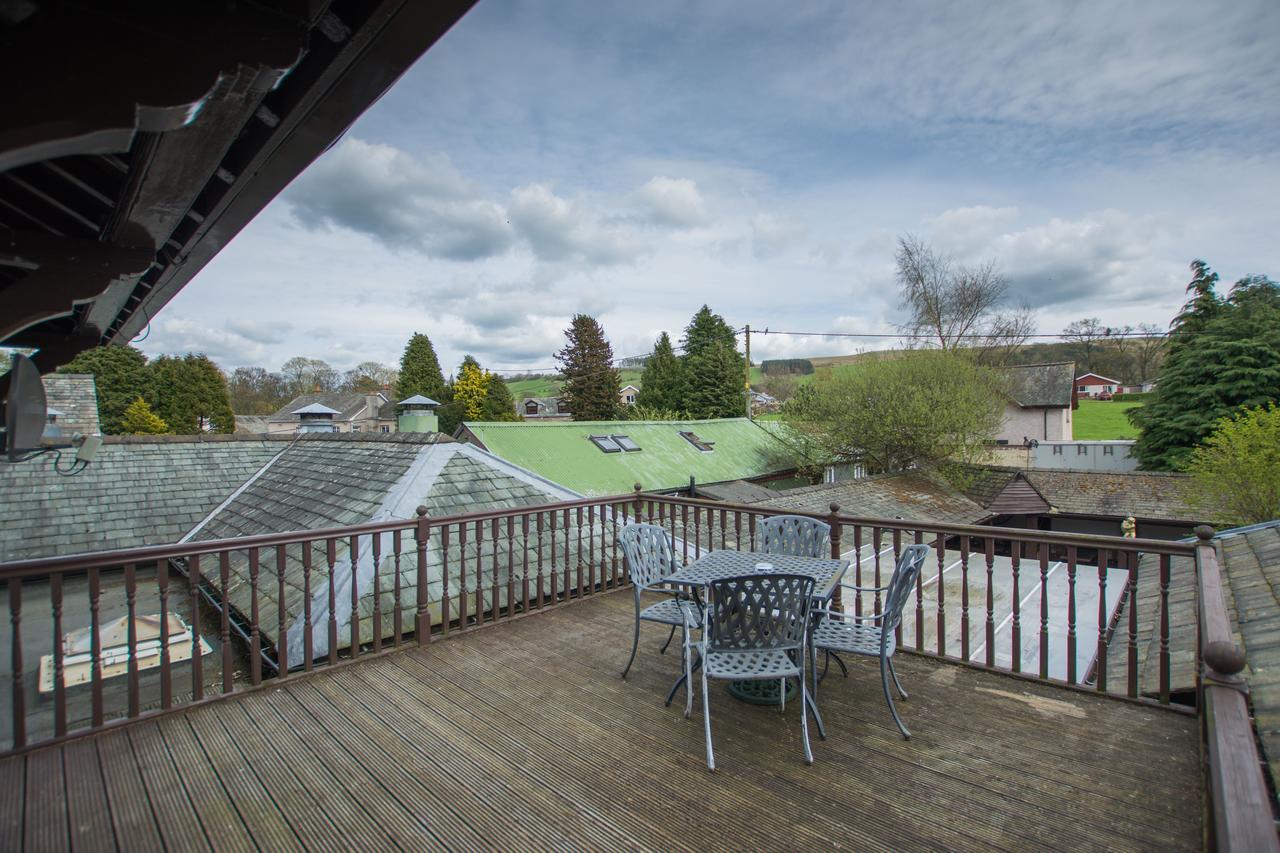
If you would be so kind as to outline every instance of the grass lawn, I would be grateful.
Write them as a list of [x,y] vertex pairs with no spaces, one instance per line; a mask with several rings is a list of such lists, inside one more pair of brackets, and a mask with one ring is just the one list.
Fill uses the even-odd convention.
[[1141,405],[1140,401],[1104,401],[1080,399],[1078,410],[1074,413],[1073,438],[1080,440],[1103,440],[1136,439],[1139,431],[1130,424],[1125,414],[1128,409]]
[[[531,397],[552,397],[559,393],[560,381],[553,376],[515,381],[508,381],[507,385],[513,396],[518,401]],[[637,368],[620,369],[621,385],[634,384],[638,386],[642,370]]]

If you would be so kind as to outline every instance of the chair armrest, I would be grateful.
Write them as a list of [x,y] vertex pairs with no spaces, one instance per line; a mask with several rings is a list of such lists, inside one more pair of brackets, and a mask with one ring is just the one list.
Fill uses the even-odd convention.
[[861,592],[874,592],[878,591],[883,592],[889,590],[889,585],[880,586],[878,587],[860,586],[845,584],[840,584],[840,589],[846,589]]

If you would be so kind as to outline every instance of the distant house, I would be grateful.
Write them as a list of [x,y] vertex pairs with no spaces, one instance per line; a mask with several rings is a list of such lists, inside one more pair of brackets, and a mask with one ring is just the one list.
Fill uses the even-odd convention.
[[662,492],[685,492],[706,485],[742,480],[762,482],[792,477],[796,469],[794,455],[775,429],[743,418],[693,421],[622,421],[464,422],[455,436],[584,495],[595,496],[630,493],[636,482],[647,490]]
[[1022,444],[1029,440],[1068,441],[1072,440],[1072,412],[1076,405],[1073,362],[1060,362],[1006,367],[1002,371],[1008,382],[1008,393],[1002,425],[994,438],[998,444]]
[[622,405],[626,406],[630,406],[634,405],[640,389],[634,385],[628,384],[621,389],[619,393],[619,400]]
[[572,414],[567,400],[555,397],[542,397],[540,398],[526,398],[516,404],[516,412],[526,419],[553,419],[566,420],[571,418]]
[[100,434],[99,410],[94,376],[89,374],[51,373],[43,377],[48,413],[48,424],[45,434],[51,438],[63,437],[67,438],[76,433],[87,435]]
[[1116,380],[1090,372],[1075,377],[1076,390],[1079,395],[1090,398],[1096,398],[1103,394],[1112,394],[1119,393],[1122,389],[1122,383]]
[[259,435],[268,433],[268,416],[254,415],[238,415],[234,415],[235,421],[235,434],[240,435]]
[[292,400],[267,418],[267,434],[291,434],[299,431],[301,420],[298,411],[311,406],[320,406],[333,410],[332,422],[335,432],[391,433],[396,431],[396,405],[386,393],[363,394],[354,393],[325,393],[302,395]]

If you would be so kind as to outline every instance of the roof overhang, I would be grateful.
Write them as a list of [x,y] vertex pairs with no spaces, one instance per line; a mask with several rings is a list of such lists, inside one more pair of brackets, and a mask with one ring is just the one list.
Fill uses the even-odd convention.
[[475,0],[280,0],[276,3],[180,4],[150,0],[129,3],[71,4],[34,0],[0,6],[0,74],[9,82],[0,98],[0,345],[38,348],[34,360],[44,373],[95,345],[128,343],[255,216],[320,154],[474,4]]

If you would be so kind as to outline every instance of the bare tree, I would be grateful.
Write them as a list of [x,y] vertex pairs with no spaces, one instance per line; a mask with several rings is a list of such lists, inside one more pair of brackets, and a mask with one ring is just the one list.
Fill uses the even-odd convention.
[[1073,349],[1076,357],[1078,371],[1082,366],[1084,371],[1091,372],[1095,371],[1095,362],[1102,342],[1108,335],[1109,330],[1102,325],[1097,317],[1073,321],[1063,329],[1063,338],[1074,345]]
[[1164,354],[1165,338],[1164,331],[1156,324],[1144,323],[1138,325],[1137,330],[1142,336],[1131,339],[1135,373],[1139,382],[1148,382],[1157,375]]
[[902,289],[902,306],[910,312],[910,318],[903,328],[906,333],[929,338],[942,350],[954,352],[963,347],[976,347],[983,361],[1003,362],[1028,339],[1033,328],[1030,308],[1024,306],[1007,313],[1002,311],[1007,298],[1008,284],[993,259],[974,266],[959,265],[948,256],[939,253],[921,239],[908,235],[899,238],[896,256],[897,278]]

